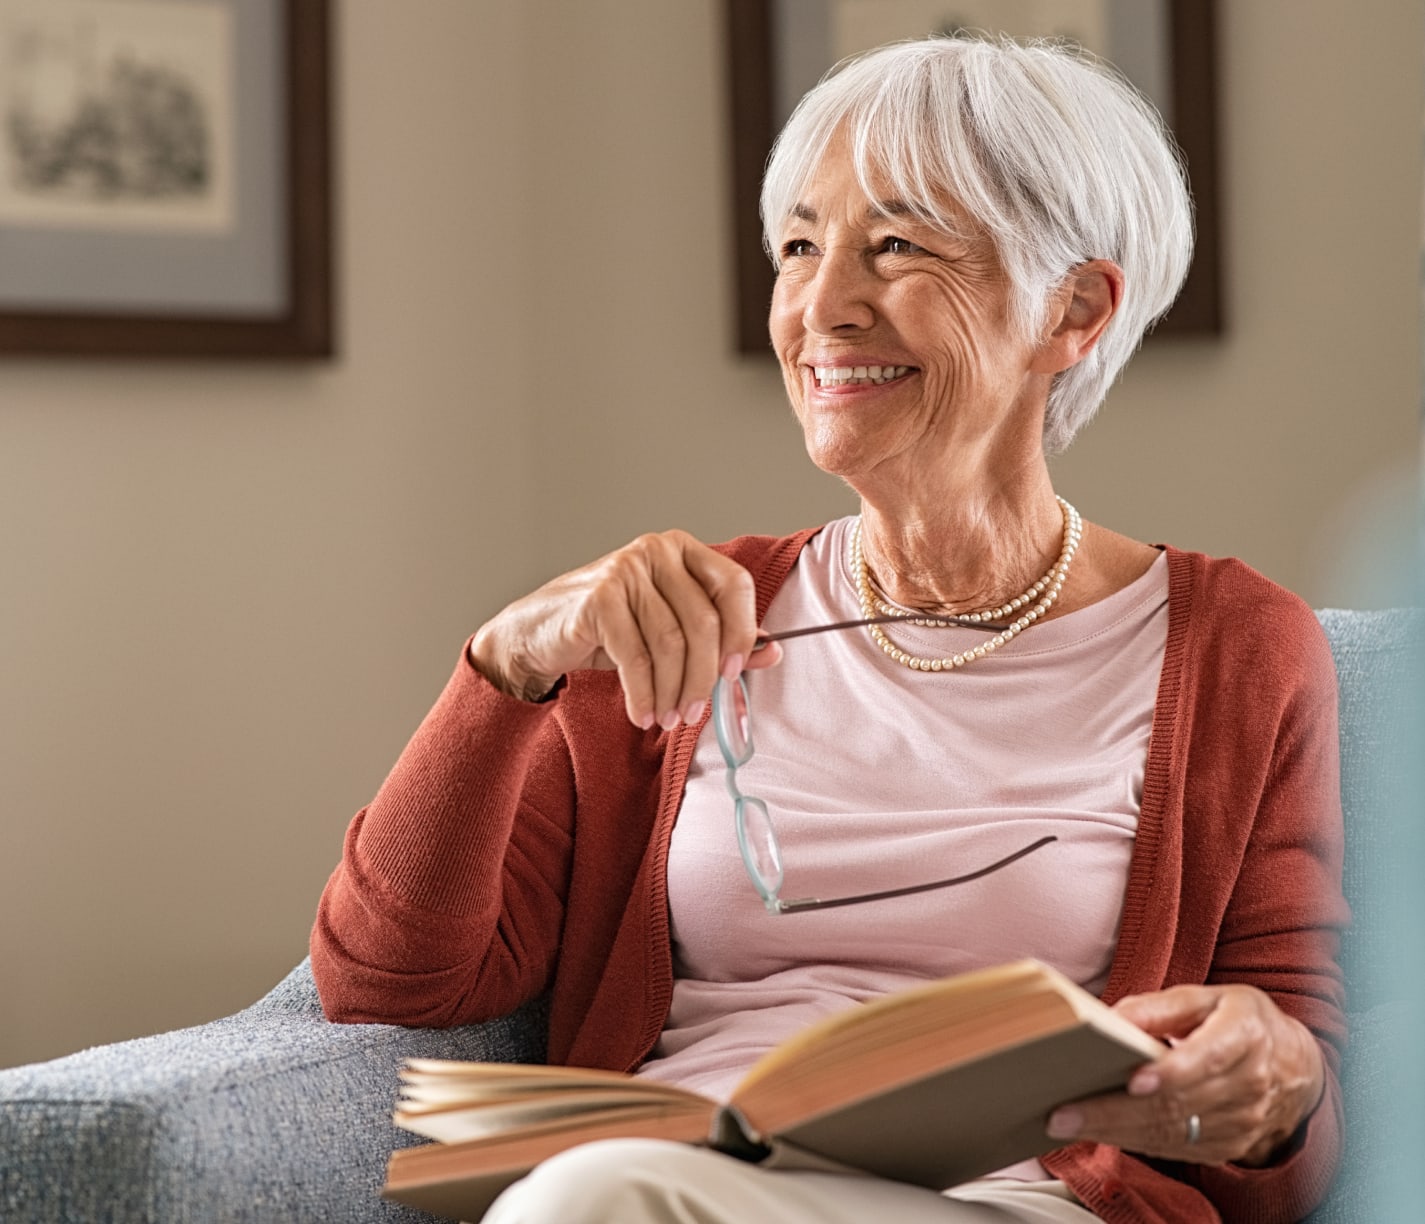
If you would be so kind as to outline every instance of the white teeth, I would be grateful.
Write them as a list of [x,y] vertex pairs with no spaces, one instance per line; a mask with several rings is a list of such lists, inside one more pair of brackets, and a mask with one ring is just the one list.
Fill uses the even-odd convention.
[[824,387],[844,385],[852,382],[877,385],[902,377],[909,371],[910,367],[888,365],[884,366],[873,365],[869,366],[844,366],[832,367],[820,366],[814,368],[816,380],[819,386]]

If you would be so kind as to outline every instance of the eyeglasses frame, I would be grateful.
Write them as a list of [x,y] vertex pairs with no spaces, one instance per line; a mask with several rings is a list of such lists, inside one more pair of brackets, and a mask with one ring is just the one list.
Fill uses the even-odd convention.
[[[732,683],[739,685],[742,707],[750,715],[750,699],[743,674],[731,680],[721,676],[714,688],[711,720],[726,767],[725,784],[734,802],[735,827],[743,866],[769,914],[783,914],[833,908],[911,895],[965,883],[988,876],[1058,839],[1050,833],[988,865],[963,875],[927,883],[838,898],[805,897],[787,900],[780,897],[783,875],[780,844],[767,802],[758,797],[745,794],[737,787],[736,771],[750,761],[755,752],[749,719],[742,737],[746,751],[739,756],[729,744],[724,729],[723,709],[730,697]],[[885,615],[759,634],[754,651],[772,642],[816,634],[908,620],[908,615]],[[769,886],[758,868],[748,839],[746,811],[753,804],[762,814],[775,867],[775,882]],[[1007,625],[955,616],[917,616],[913,617],[919,626],[970,628],[992,633],[1004,631]]]

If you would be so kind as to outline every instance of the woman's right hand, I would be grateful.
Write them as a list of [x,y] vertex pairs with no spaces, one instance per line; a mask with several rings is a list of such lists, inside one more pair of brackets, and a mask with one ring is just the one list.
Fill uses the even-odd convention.
[[698,719],[719,675],[734,677],[742,670],[773,665],[782,655],[775,644],[753,654],[757,631],[754,584],[747,570],[682,531],[646,535],[590,564],[559,577],[505,608],[475,634],[470,647],[471,662],[495,685],[512,696],[535,701],[547,694],[565,673],[582,668],[616,668],[619,674],[629,719],[646,730],[656,723],[666,729]]

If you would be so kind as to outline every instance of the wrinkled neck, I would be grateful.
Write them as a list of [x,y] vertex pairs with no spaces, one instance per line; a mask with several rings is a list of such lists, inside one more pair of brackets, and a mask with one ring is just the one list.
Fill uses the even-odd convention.
[[1054,565],[1064,541],[1064,517],[1045,470],[1041,478],[962,490],[932,505],[883,507],[863,498],[862,515],[862,550],[875,587],[889,600],[904,607],[938,613],[959,613],[993,607],[1020,595]]

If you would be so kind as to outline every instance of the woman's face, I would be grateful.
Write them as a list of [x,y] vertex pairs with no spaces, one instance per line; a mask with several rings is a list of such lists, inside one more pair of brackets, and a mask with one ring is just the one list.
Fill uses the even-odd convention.
[[1052,375],[1035,369],[1034,348],[1013,336],[1008,317],[1009,287],[990,240],[966,219],[963,238],[948,237],[918,222],[891,197],[869,198],[858,184],[848,152],[834,143],[785,224],[780,242],[782,262],[773,297],[769,327],[790,400],[803,428],[812,461],[866,491],[857,478],[887,477],[903,486],[953,465],[1013,462],[1006,446],[1025,459],[1041,453],[1043,411]]

